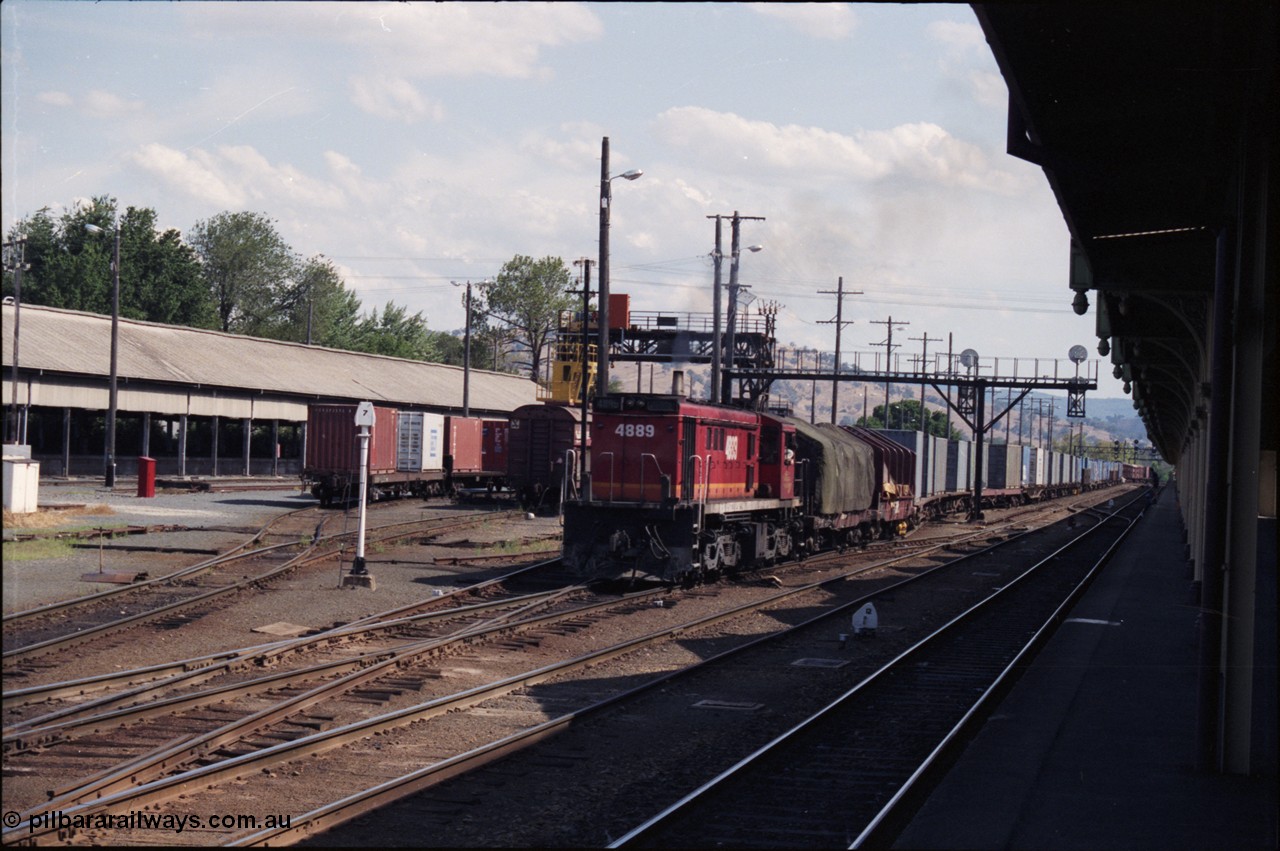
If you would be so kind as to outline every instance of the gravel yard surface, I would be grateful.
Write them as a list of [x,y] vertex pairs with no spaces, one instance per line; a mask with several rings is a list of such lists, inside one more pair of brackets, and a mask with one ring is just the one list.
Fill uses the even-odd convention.
[[[154,498],[140,498],[122,486],[110,492],[95,482],[47,484],[42,481],[37,515],[6,516],[5,541],[17,534],[63,532],[104,528],[179,526],[191,530],[116,537],[113,542],[124,545],[225,550],[244,541],[276,515],[315,504],[315,499],[287,490],[222,493],[159,492]],[[102,550],[72,548],[69,542],[42,547],[5,545],[3,569],[3,612],[9,613],[96,592],[108,586],[80,579],[83,574],[100,571],[136,573],[147,570],[154,577],[210,557],[198,554],[160,554],[107,549],[112,541],[105,541]]]

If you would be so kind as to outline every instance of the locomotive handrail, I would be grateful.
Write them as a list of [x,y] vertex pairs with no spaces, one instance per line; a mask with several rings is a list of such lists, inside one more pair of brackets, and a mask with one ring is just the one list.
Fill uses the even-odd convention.
[[610,466],[609,483],[609,489],[606,501],[612,501],[614,489],[614,452],[605,452],[600,455],[601,459],[608,457]]
[[[644,462],[644,458],[652,458],[658,473],[660,493],[661,493],[661,480],[664,475],[659,462],[654,453],[641,453],[640,476],[639,503],[645,503],[645,484],[644,471],[645,467]],[[659,498],[658,502],[662,502]]]
[[[809,458],[804,458],[795,460],[796,476],[794,477],[800,481],[804,498],[804,509],[806,514],[812,514],[812,491],[808,486],[807,475],[807,468],[810,462]],[[803,474],[800,469],[803,465],[806,470]]]
[[561,495],[558,514],[562,516],[565,503],[570,499],[569,492],[572,487],[573,499],[578,499],[578,487],[571,472],[577,470],[577,453],[575,449],[570,448],[565,450],[565,461],[562,479]]
[[[698,515],[696,531],[702,532],[705,525],[705,518],[706,504],[709,497],[709,472],[710,456],[705,457],[708,468],[708,476],[702,476],[704,458],[696,454],[689,455],[689,460],[696,462],[698,474],[690,485],[691,499],[691,504],[698,508]],[[699,500],[697,487],[700,479],[702,479],[703,489],[702,499]]]

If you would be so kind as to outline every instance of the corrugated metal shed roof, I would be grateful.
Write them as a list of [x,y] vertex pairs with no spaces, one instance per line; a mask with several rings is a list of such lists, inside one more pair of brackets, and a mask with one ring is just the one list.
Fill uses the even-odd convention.
[[[369,400],[385,404],[439,408],[462,408],[463,371],[461,367],[350,352],[203,330],[123,319],[119,321],[118,375],[123,380],[209,388],[221,388],[335,400]],[[111,318],[105,316],[24,304],[21,312],[19,369],[106,378],[109,374]],[[536,401],[536,384],[524,377],[472,369],[470,379],[470,406],[474,412],[505,412]],[[14,306],[3,306],[3,351],[4,379],[8,381],[13,355]]]

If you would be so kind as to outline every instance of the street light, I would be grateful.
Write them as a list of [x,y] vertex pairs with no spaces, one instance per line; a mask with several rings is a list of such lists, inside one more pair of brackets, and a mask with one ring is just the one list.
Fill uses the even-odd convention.
[[[116,470],[115,454],[116,442],[116,426],[118,391],[118,331],[119,309],[119,260],[120,238],[118,223],[113,229],[112,278],[112,315],[110,349],[109,403],[106,427],[106,453],[104,477],[106,488],[113,488],[115,484]],[[106,229],[91,223],[85,223],[85,229],[91,233],[107,233]]]
[[[466,316],[464,334],[464,371],[462,417],[469,417],[469,384],[470,362],[470,345],[472,306],[472,282],[468,280],[465,284],[465,312]],[[494,282],[491,278],[477,283],[478,286],[488,286]],[[459,282],[451,281],[452,286],[463,286]]]
[[611,181],[620,178],[633,181],[642,176],[642,170],[636,168],[615,176],[609,176],[609,137],[603,137],[601,163],[599,237],[599,258],[598,262],[599,280],[598,291],[599,305],[598,309],[599,343],[597,381],[597,395],[603,396],[608,394],[609,292],[609,235],[611,200]]

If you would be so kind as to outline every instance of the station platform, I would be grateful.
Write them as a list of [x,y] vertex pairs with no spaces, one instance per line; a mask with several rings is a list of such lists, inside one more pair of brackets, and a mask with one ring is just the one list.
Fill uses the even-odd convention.
[[[895,849],[1269,849],[1279,848],[1275,753],[1275,642],[1259,642],[1257,662],[1263,695],[1255,685],[1255,723],[1271,730],[1259,738],[1270,752],[1256,777],[1233,776],[1198,771],[1196,729],[1198,690],[1197,608],[1192,599],[1190,568],[1185,558],[1181,521],[1173,488],[1166,488],[1127,539],[899,837]],[[1269,611],[1271,636],[1275,635],[1275,520],[1260,522],[1258,598]]]

